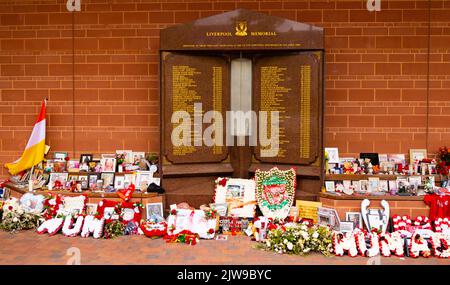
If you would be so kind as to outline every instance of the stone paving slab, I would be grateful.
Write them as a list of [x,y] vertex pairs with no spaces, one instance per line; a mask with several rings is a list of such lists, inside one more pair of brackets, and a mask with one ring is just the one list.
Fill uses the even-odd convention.
[[428,258],[405,258],[391,257],[387,258],[381,257],[372,259],[361,257],[326,257],[320,254],[313,254],[306,256],[283,255],[252,248],[256,243],[244,236],[229,236],[227,241],[201,240],[197,245],[193,246],[182,244],[168,244],[162,239],[153,240],[142,236],[123,236],[111,240],[75,237],[66,237],[60,234],[50,237],[46,235],[40,235],[33,231],[24,231],[12,234],[0,231],[0,264],[16,264],[20,265],[33,264],[67,264],[71,257],[67,252],[69,248],[76,248],[80,250],[80,263],[85,265],[92,264],[100,264],[121,265],[125,264],[162,265],[176,264],[203,265],[217,264],[224,265],[304,265],[308,264],[315,265],[348,265],[359,264],[364,265],[370,262],[382,264],[403,265],[450,265],[450,259]]

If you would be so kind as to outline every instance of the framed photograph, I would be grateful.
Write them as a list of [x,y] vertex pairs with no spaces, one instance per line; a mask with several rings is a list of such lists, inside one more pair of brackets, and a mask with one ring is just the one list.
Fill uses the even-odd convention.
[[114,158],[103,158],[100,160],[102,172],[115,172],[116,166],[116,159]]
[[366,159],[370,159],[370,161],[373,166],[378,165],[379,165],[379,157],[378,153],[360,153],[360,158],[364,160]]
[[388,162],[388,154],[378,154],[379,162],[380,164],[384,162]]
[[421,176],[409,176],[408,180],[409,184],[410,185],[414,187],[414,189],[418,189],[419,186],[422,185],[422,180]]
[[89,174],[88,178],[89,182],[89,188],[95,189],[97,186],[97,180],[100,178],[100,174],[96,173],[94,174]]
[[340,163],[339,156],[338,148],[325,148],[325,152],[328,154],[328,163]]
[[95,189],[98,190],[102,190],[103,188],[103,181],[102,179],[98,179],[96,183],[96,185]]
[[335,181],[325,181],[325,184],[326,192],[335,192]]
[[53,157],[54,160],[61,161],[65,161],[66,157],[68,157],[68,153],[66,152],[54,152]]
[[149,184],[151,183],[153,175],[153,172],[147,171],[138,171],[136,175],[136,188],[141,190],[142,191],[146,190]]
[[325,225],[329,225],[331,229],[335,230],[339,230],[339,228],[340,220],[336,210],[331,208],[322,207],[318,207],[318,224]]
[[89,180],[88,175],[79,175],[78,177],[78,181],[79,181],[81,185],[81,189],[84,190],[90,189],[89,188]]
[[427,150],[425,149],[410,149],[410,164],[415,164],[413,163],[417,160],[420,161],[423,159],[427,158]]
[[4,201],[9,199],[10,193],[10,192],[9,188],[3,187],[4,188],[0,188],[0,201]]
[[362,214],[359,212],[346,212],[346,221],[349,221],[354,223],[354,228],[363,228]]
[[87,203],[86,206],[86,214],[89,215],[95,215],[97,213],[97,209],[98,205],[96,204],[91,203]]
[[114,178],[115,174],[113,173],[102,173],[101,175],[101,179],[103,182],[103,187],[105,188],[109,186],[114,185]]
[[53,186],[55,181],[60,181],[64,186],[67,181],[68,177],[68,173],[63,173],[53,172],[55,173],[50,173],[50,175],[49,184],[50,182]]
[[397,175],[396,182],[396,186],[397,190],[400,190],[405,187],[408,187],[409,185],[408,179],[406,177],[398,176]]
[[100,160],[91,160],[90,162],[89,160],[88,167],[90,172],[101,172],[101,167]]
[[367,180],[360,180],[360,185],[361,189],[360,187],[362,193],[367,193],[365,192],[369,191],[369,181]]
[[138,162],[142,159],[145,159],[145,152],[133,152],[132,155],[132,163],[135,164],[140,163]]
[[117,189],[124,189],[124,187],[125,177],[121,175],[116,175],[114,181],[114,188]]
[[85,163],[87,164],[91,161],[93,160],[93,155],[91,154],[82,154],[80,155],[80,159],[79,163],[81,164]]
[[394,180],[389,180],[388,183],[389,189],[390,191],[394,190],[398,190],[396,181]]
[[78,172],[79,170],[80,165],[79,161],[73,160],[69,160],[67,163],[67,171],[70,172]]
[[125,190],[127,188],[132,184],[136,185],[136,175],[133,173],[126,173],[128,174],[124,174],[124,186]]
[[228,204],[226,203],[212,203],[208,205],[212,208],[211,209],[218,211],[219,216],[223,217],[227,216],[228,212]]
[[147,203],[145,207],[146,207],[146,214],[147,220],[154,220],[155,222],[159,222],[164,220],[163,211],[163,204],[161,203]]
[[388,154],[388,161],[393,163],[396,164],[400,164],[405,165],[406,163],[406,159],[404,154]]
[[379,177],[369,177],[368,180],[369,183],[368,188],[368,192],[378,192],[380,187],[380,181]]
[[215,197],[214,201],[217,203],[224,203],[228,204],[228,216],[245,217],[253,217],[255,212],[256,206],[256,198],[255,189],[256,187],[255,180],[247,179],[230,178],[226,178],[218,177],[215,182]]
[[69,174],[68,179],[69,182],[76,181],[78,181],[78,175],[75,175]]
[[384,192],[389,192],[388,181],[386,180],[380,180],[379,183],[379,191]]
[[357,180],[353,181],[352,180],[352,185],[354,189],[355,192],[361,192],[361,182]]
[[344,233],[351,232],[354,230],[354,223],[350,221],[341,221],[339,225],[339,230]]

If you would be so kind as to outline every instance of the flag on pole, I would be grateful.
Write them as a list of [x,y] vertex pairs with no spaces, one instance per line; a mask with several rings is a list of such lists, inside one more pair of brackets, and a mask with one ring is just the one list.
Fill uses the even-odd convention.
[[43,160],[46,146],[45,144],[46,126],[46,100],[42,104],[41,110],[34,127],[25,149],[22,155],[19,159],[14,162],[5,164],[11,174],[14,175],[22,171],[30,168],[41,162]]

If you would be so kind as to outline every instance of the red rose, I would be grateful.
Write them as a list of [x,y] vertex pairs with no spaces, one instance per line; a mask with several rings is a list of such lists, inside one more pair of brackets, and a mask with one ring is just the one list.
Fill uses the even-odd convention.
[[10,206],[7,208],[11,211],[14,209],[12,208],[14,207]]
[[171,211],[171,215],[176,215],[177,214],[177,210],[176,209],[172,209]]
[[222,178],[219,182],[219,186],[220,184],[222,187],[226,187],[225,186],[227,182],[227,179],[226,178]]
[[213,228],[212,228],[210,229],[209,229],[208,233],[211,234],[213,234],[215,232]]

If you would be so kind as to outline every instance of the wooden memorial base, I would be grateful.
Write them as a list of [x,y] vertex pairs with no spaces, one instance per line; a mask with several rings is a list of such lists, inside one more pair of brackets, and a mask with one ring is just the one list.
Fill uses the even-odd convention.
[[[65,190],[43,190],[35,190],[33,193],[34,194],[48,195],[49,193],[58,194],[65,196],[76,196],[84,194],[88,197],[86,203],[93,204],[97,204],[104,199],[116,201],[121,201],[120,197],[118,197],[117,193],[93,192],[89,190],[86,190],[81,193],[76,193]],[[147,217],[145,205],[149,203],[163,203],[163,210],[165,205],[165,194],[134,192],[130,201],[131,202],[140,202],[144,205],[143,214],[143,219]],[[23,188],[16,185],[12,183],[8,183],[4,186],[10,190],[10,197],[14,197],[19,199],[26,193],[28,193],[28,187]]]
[[429,214],[429,208],[423,201],[423,196],[393,196],[389,195],[381,196],[353,195],[340,195],[329,193],[319,193],[320,201],[323,207],[336,209],[340,219],[344,221],[346,212],[361,212],[361,202],[365,199],[369,199],[371,202],[368,208],[384,208],[380,205],[381,200],[385,200],[389,203],[390,209],[390,216],[396,215],[408,215],[413,219],[419,215],[428,216]]

